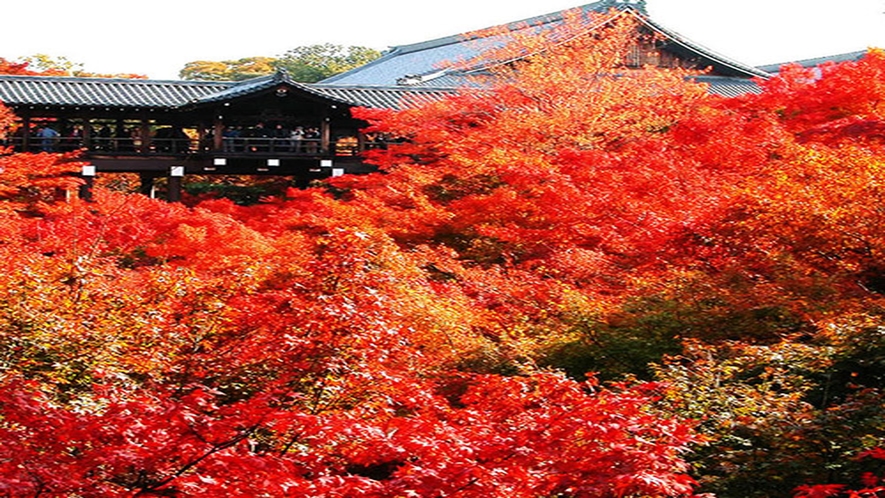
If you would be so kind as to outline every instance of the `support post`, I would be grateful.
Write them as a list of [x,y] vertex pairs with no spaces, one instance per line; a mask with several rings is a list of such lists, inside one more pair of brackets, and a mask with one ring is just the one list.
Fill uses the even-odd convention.
[[139,127],[139,131],[141,143],[141,147],[140,151],[142,154],[146,154],[150,152],[151,144],[151,129],[149,120],[143,118]]
[[92,135],[93,130],[92,127],[91,118],[83,118],[82,142],[82,146],[88,150],[93,150],[92,143],[93,139]]
[[331,148],[335,146],[332,142],[330,121],[330,117],[325,117],[321,123],[321,151],[326,154],[334,155],[334,150]]
[[79,198],[88,201],[92,201],[92,189],[94,185],[94,180],[96,172],[95,166],[91,165],[86,165],[82,167],[81,173],[84,183],[80,186],[78,194]]
[[154,198],[154,180],[156,176],[151,173],[140,172],[139,175],[139,179],[140,183],[139,188],[139,192],[144,195],[150,198]]
[[213,124],[213,136],[212,151],[219,151],[223,150],[223,138],[225,126],[224,127],[223,116],[219,114],[216,117]]
[[29,114],[25,114],[22,118],[21,129],[22,140],[21,145],[21,152],[30,152],[31,130],[31,123]]
[[185,166],[171,166],[168,179],[168,183],[167,200],[170,202],[181,202],[182,181],[184,174]]

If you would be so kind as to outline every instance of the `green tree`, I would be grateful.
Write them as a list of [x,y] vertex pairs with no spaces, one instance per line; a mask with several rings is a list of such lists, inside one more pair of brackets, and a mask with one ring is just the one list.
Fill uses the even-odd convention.
[[224,61],[193,61],[185,64],[184,68],[179,71],[179,77],[188,80],[201,80],[224,81],[230,80],[230,69],[228,64]]
[[211,61],[204,60],[188,62],[179,73],[180,77],[187,80],[233,81],[240,81],[272,73],[279,69],[287,71],[295,81],[309,83],[316,82],[370,62],[381,55],[379,51],[370,48],[358,46],[344,46],[327,43],[323,44],[295,47],[279,58],[267,57],[248,57],[235,60]]
[[271,57],[248,57],[235,60],[215,61],[189,61],[179,73],[180,77],[187,80],[235,81],[245,80],[275,72],[275,65],[277,60]]
[[297,47],[286,52],[276,63],[278,68],[286,70],[297,81],[312,83],[363,65],[380,57],[381,53],[374,49],[358,46],[344,46],[327,43],[322,44]]

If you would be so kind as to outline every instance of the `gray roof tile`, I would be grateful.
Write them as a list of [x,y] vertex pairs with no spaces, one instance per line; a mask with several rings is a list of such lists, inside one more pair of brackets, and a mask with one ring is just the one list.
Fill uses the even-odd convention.
[[[455,87],[476,86],[469,78],[469,73],[481,73],[492,61],[479,62],[470,67],[444,68],[445,61],[464,61],[476,57],[489,47],[506,43],[511,36],[506,31],[495,36],[457,35],[394,48],[379,59],[361,67],[315,84],[294,83],[285,71],[240,82],[194,81],[181,81],[0,75],[0,101],[14,105],[176,109],[186,105],[198,105],[227,100],[267,90],[279,84],[285,84],[304,94],[347,105],[397,109],[440,99],[455,92]],[[635,16],[649,28],[663,35],[672,43],[712,64],[720,76],[704,76],[697,79],[709,83],[711,92],[727,96],[760,91],[750,77],[765,77],[769,74],[763,69],[749,67],[715,53],[659,25],[646,16],[643,0],[602,0],[579,7],[585,12],[601,12],[613,7]],[[564,10],[504,25],[510,31],[549,29],[563,22]],[[588,32],[599,26],[587,24]]]
[[707,84],[709,93],[726,97],[735,97],[751,93],[757,94],[761,93],[761,89],[757,83],[752,79],[728,77],[710,76],[698,76],[693,78],[696,82]]
[[[365,65],[319,82],[325,84],[378,86],[390,86],[397,85],[399,79],[409,75],[424,75],[437,72],[447,66],[473,59],[489,48],[502,45],[510,39],[510,35],[481,36],[465,33],[412,44],[393,47],[380,58]],[[549,29],[563,22],[563,12],[560,11],[506,24],[509,32],[522,32],[526,30]],[[608,1],[600,1],[578,7],[586,12],[596,12],[610,8],[613,4]]]
[[[360,67],[327,79],[321,82],[325,84],[375,86],[392,86],[404,81],[413,81],[417,78],[432,86],[446,86],[431,80],[444,77],[451,71],[476,70],[500,61],[477,62],[473,67],[458,67],[458,63],[472,60],[489,48],[502,45],[512,38],[512,33],[552,29],[564,22],[566,11],[560,11],[507,24],[504,33],[489,35],[462,34],[414,44],[394,47],[379,59]],[[632,15],[648,28],[662,35],[675,47],[700,58],[720,75],[750,78],[770,76],[765,71],[746,65],[714,52],[653,21],[645,14],[642,2],[633,3],[607,0],[576,7],[586,13],[597,12],[606,12],[612,7],[620,7],[624,15]],[[586,29],[588,33],[601,27],[588,17]],[[610,18],[600,22],[605,25],[614,18]]]
[[0,75],[0,102],[15,105],[68,106],[92,106],[152,108],[174,108],[226,88],[231,83],[217,82],[172,81],[156,80],[28,76]]
[[327,100],[332,104],[337,104],[398,109],[418,103],[437,100],[453,92],[453,88],[437,89],[398,87],[369,87],[314,84],[310,85],[292,81],[285,72],[277,73],[240,82],[170,81],[30,76],[0,75],[0,101],[13,106],[24,105],[47,107],[100,107],[149,109],[154,108],[173,109],[188,105],[197,105],[228,100],[269,89],[281,84],[285,84],[304,94]]
[[856,61],[860,59],[867,53],[866,50],[857,51],[829,56],[785,62],[760,66],[759,69],[771,73],[778,73],[782,65],[791,64],[798,64],[807,68],[812,68],[828,62],[833,62],[837,63],[841,62]]
[[672,43],[683,47],[690,52],[696,53],[701,56],[712,66],[713,70],[721,76],[748,77],[771,77],[769,73],[761,69],[742,63],[713,51],[703,46],[688,39],[682,35],[663,26],[646,16],[637,16],[640,21],[647,26],[665,37]]
[[422,104],[441,100],[447,96],[454,94],[458,90],[451,88],[377,87],[331,85],[314,84],[310,86],[314,91],[328,97],[348,102],[354,105],[366,107],[397,109],[407,108]]

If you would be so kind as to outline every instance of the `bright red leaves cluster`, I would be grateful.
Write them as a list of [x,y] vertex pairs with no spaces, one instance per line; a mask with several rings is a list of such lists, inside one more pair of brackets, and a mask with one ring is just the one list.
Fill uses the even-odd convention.
[[[90,203],[58,196],[59,191],[78,187],[72,173],[81,165],[61,156],[40,154],[3,157],[3,243],[0,248],[6,274],[0,286],[0,335],[4,344],[0,388],[0,490],[10,496],[429,496],[442,493],[454,496],[627,495],[690,495],[693,483],[682,457],[696,439],[685,423],[651,414],[646,409],[657,394],[653,385],[608,389],[529,369],[515,377],[487,374],[481,358],[506,331],[498,316],[475,306],[504,298],[482,281],[510,285],[508,278],[492,275],[461,285],[476,270],[462,266],[446,248],[403,248],[383,230],[320,192],[306,191],[285,202],[243,208],[222,200],[192,208],[98,189]],[[513,311],[523,305],[508,296]]]
[[[694,481],[684,474],[678,449],[692,439],[684,426],[642,413],[648,396],[642,392],[598,393],[549,373],[525,378],[483,376],[410,387],[412,394],[394,393],[384,409],[361,407],[310,412],[294,408],[300,404],[266,392],[240,401],[218,404],[221,393],[191,387],[181,392],[152,390],[120,400],[111,393],[103,393],[101,409],[60,409],[34,384],[4,388],[4,447],[0,452],[4,491],[10,495],[155,496],[429,496],[434,495],[522,497],[541,496],[680,496],[690,492]],[[431,384],[451,393],[449,398],[430,392]]]
[[[496,69],[509,84],[403,113],[361,112],[377,131],[409,138],[373,157],[384,174],[335,179],[328,188],[289,192],[287,198],[246,208],[219,199],[187,207],[96,189],[93,202],[63,201],[59,193],[76,187],[72,158],[40,154],[0,158],[0,257],[4,271],[0,292],[0,494],[15,496],[343,496],[572,497],[687,496],[727,480],[725,464],[739,461],[763,478],[801,458],[812,459],[830,427],[813,419],[819,408],[861,446],[828,453],[831,468],[851,449],[872,451],[882,436],[875,413],[879,376],[866,366],[880,351],[859,338],[879,324],[883,240],[877,227],[882,201],[881,85],[866,82],[885,70],[885,57],[873,51],[861,62],[826,68],[822,80],[795,69],[765,84],[762,95],[730,100],[710,96],[683,71],[630,70],[611,77],[635,31],[622,25],[587,44],[555,45],[528,62]],[[547,368],[634,374],[629,383],[607,385],[574,380]],[[650,361],[662,362],[667,385],[638,382]],[[706,441],[711,449],[692,472],[686,459]],[[789,488],[822,474],[777,475]],[[751,461],[732,446],[737,437],[765,462]],[[829,382],[823,401],[810,383],[818,373]],[[793,420],[805,425],[788,435],[771,430]],[[818,347],[828,355],[794,353]],[[801,494],[838,489],[804,487]]]

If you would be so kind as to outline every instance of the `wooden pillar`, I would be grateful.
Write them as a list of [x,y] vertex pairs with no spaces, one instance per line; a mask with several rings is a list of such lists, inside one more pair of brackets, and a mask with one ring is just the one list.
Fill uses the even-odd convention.
[[78,194],[79,198],[88,201],[92,201],[92,191],[94,184],[94,180],[96,172],[95,166],[89,165],[82,166],[81,176],[84,181],[84,183],[80,186]]
[[197,150],[202,152],[206,144],[207,126],[203,121],[197,122]]
[[22,118],[21,127],[22,125],[22,142],[21,144],[22,152],[29,152],[30,146],[30,137],[31,133],[30,126],[31,128],[30,118],[29,114],[25,114]]
[[91,118],[84,118],[83,121],[82,137],[83,147],[87,149],[87,150],[91,150],[92,132],[93,131],[91,122]]
[[168,177],[168,181],[167,202],[181,202],[182,177],[173,177]]
[[220,115],[216,115],[213,125],[213,138],[212,151],[219,151],[223,150],[223,141],[224,127],[223,117]]
[[310,185],[311,180],[307,172],[302,172],[294,178],[295,187],[299,189],[307,189]]
[[331,146],[331,131],[330,120],[327,116],[321,123],[321,150],[324,152],[329,153],[334,155],[334,151],[332,151]]
[[184,166],[171,166],[168,178],[167,179],[168,184],[167,199],[170,202],[181,202],[182,185],[182,181],[184,174]]
[[139,188],[139,192],[144,195],[153,198],[154,196],[154,180],[156,177],[156,175],[151,173],[141,172],[139,175],[140,184]]
[[114,153],[119,153],[121,149],[125,149],[126,140],[131,140],[131,137],[126,137],[123,131],[125,131],[125,123],[123,117],[118,117],[115,122],[115,127],[112,136],[111,145],[112,143],[112,149]]
[[357,130],[357,150],[354,152],[357,154],[364,152],[366,149],[367,138],[365,134],[361,130]]
[[140,131],[139,131],[141,142],[141,153],[145,154],[150,151],[151,143],[151,133],[149,120],[145,119],[142,119],[140,125]]

